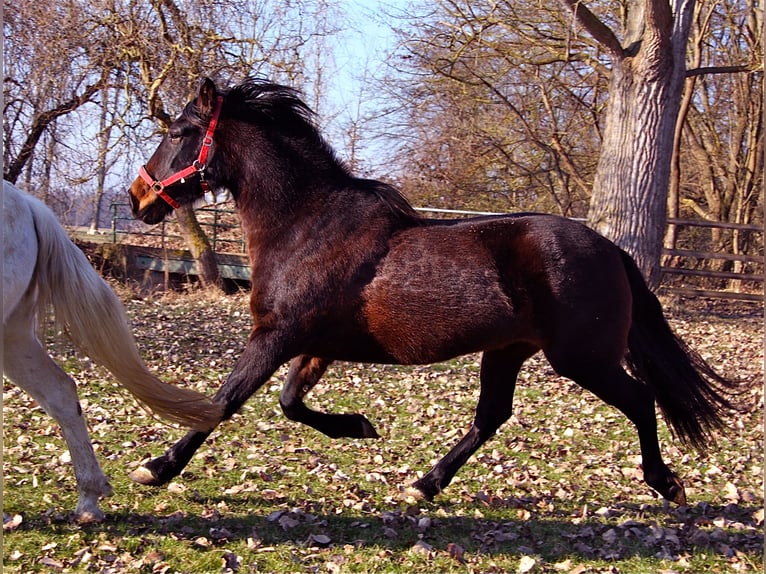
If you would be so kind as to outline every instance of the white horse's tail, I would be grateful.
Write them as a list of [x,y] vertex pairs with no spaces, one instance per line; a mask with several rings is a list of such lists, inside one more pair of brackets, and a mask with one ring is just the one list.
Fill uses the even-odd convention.
[[93,268],[87,258],[71,241],[53,214],[35,202],[31,203],[39,245],[36,272],[36,282],[39,288],[40,308],[53,307],[57,323],[62,326],[76,345],[92,359],[109,370],[119,382],[129,390],[138,401],[159,417],[196,430],[208,431],[221,421],[222,408],[200,393],[165,383],[150,373],[140,356],[121,302],[112,290]]

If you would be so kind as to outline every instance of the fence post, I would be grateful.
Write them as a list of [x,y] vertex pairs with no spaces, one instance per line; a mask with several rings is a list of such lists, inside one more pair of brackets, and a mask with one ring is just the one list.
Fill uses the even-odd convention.
[[117,243],[117,204],[111,202],[110,209],[112,213],[111,217],[112,239],[112,243]]

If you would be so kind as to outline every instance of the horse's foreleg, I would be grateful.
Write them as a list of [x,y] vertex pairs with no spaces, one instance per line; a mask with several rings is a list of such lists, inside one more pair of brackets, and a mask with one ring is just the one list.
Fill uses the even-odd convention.
[[37,339],[32,335],[31,330],[24,336],[5,336],[4,341],[4,374],[32,397],[59,424],[64,439],[69,449],[76,479],[79,498],[75,511],[75,519],[80,522],[95,522],[105,519],[98,503],[100,497],[112,495],[112,489],[98,462],[91,444],[87,428],[77,394],[75,382],[48,356]]
[[[231,418],[251,395],[262,386],[288,357],[284,357],[282,348],[278,344],[278,339],[273,331],[254,333],[236,364],[234,369],[212,400],[225,406],[223,420]],[[161,456],[151,460],[129,474],[130,478],[139,483],[152,486],[162,485],[181,473],[198,449],[213,431],[190,431]]]
[[279,403],[285,415],[291,420],[303,423],[332,438],[344,437],[357,438],[378,438],[379,436],[367,418],[360,414],[338,414],[318,412],[309,408],[304,404],[303,399],[308,392],[315,386],[331,362],[330,360],[302,355],[292,360],[286,382],[280,394]]
[[521,344],[501,350],[484,352],[481,365],[481,389],[474,422],[466,435],[424,476],[413,484],[415,490],[412,494],[431,500],[449,484],[457,472],[477,449],[493,435],[497,430],[511,415],[516,378],[523,362],[538,350],[535,346]]

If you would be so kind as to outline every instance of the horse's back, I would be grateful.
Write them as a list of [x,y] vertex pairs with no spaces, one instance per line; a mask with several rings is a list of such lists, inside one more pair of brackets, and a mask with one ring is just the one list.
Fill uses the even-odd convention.
[[4,325],[26,294],[33,279],[36,262],[38,246],[38,241],[35,230],[33,211],[28,196],[8,182],[3,181],[3,226],[2,230],[3,238],[3,321]]

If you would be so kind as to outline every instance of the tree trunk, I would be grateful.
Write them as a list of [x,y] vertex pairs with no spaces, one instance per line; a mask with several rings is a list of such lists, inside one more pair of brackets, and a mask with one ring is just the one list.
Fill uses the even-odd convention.
[[191,205],[183,205],[176,210],[176,216],[182,231],[185,240],[191,251],[192,255],[197,262],[200,279],[204,287],[214,287],[220,290],[224,290],[224,286],[213,248],[198,221]]
[[99,227],[101,211],[101,207],[107,171],[107,157],[110,145],[111,129],[111,125],[107,125],[108,107],[108,89],[105,88],[102,92],[103,95],[99,121],[99,145],[96,169],[96,188],[93,200],[93,214],[88,232],[89,236],[95,234]]
[[612,53],[613,65],[603,139],[588,217],[589,224],[631,254],[636,260],[650,287],[657,288],[660,280],[660,261],[667,218],[666,212],[675,129],[685,77],[685,54],[694,0],[679,0],[671,7],[667,0],[647,0],[644,8],[645,26],[641,41],[619,54]]

